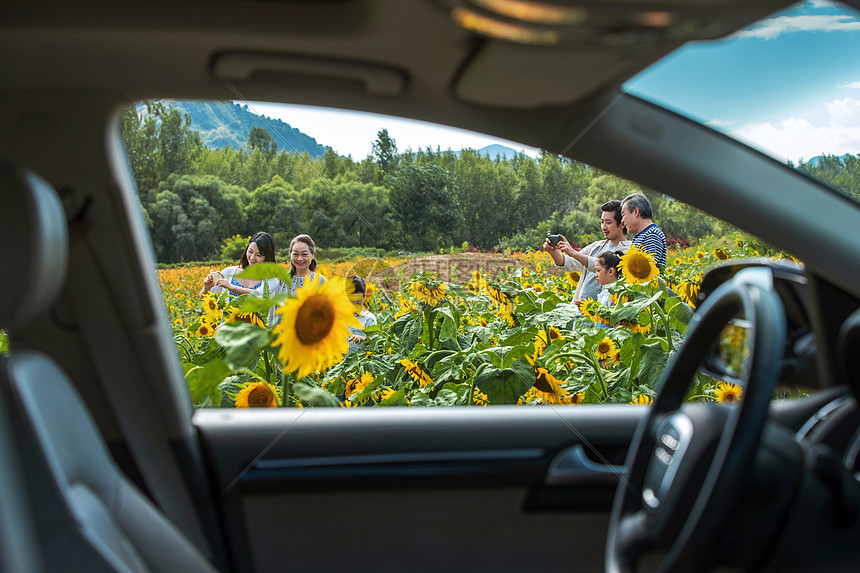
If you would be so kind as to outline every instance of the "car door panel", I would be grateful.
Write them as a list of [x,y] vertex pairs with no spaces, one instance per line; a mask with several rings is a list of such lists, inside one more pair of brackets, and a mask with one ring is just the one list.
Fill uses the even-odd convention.
[[341,570],[353,563],[375,563],[381,570],[498,570],[524,569],[602,571],[606,526],[621,464],[636,425],[645,408],[617,405],[588,407],[406,409],[221,411],[201,409],[194,417],[212,473],[238,571],[282,571],[285,565],[318,570]]

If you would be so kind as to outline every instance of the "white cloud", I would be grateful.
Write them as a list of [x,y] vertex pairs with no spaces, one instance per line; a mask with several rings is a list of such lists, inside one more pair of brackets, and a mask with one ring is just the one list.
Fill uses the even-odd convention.
[[841,15],[794,16],[783,16],[767,19],[735,34],[735,38],[760,38],[766,40],[770,40],[786,33],[819,31],[823,32],[860,31],[860,21],[849,15],[843,14]]
[[833,8],[838,6],[832,2],[828,0],[809,0],[805,5],[811,8]]
[[860,89],[860,81],[857,81],[853,82],[847,82],[840,84],[839,84],[835,87],[839,88],[858,89]]
[[746,124],[731,134],[736,137],[781,158],[785,158],[797,161],[802,158],[807,160],[817,155],[826,154],[843,155],[847,153],[860,155],[860,100],[849,98],[825,102],[826,122],[817,125],[805,118],[791,117],[775,123],[767,122]]
[[735,124],[736,122],[732,120],[727,120],[716,119],[705,122],[705,125],[716,128],[726,127]]

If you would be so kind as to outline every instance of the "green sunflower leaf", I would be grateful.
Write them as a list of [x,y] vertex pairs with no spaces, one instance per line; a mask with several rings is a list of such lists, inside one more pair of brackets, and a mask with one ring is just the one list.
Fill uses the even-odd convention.
[[290,270],[276,263],[258,263],[247,267],[236,276],[245,279],[261,280],[266,279],[275,278],[290,285],[292,278]]
[[331,393],[321,388],[296,381],[292,386],[292,389],[299,398],[305,403],[314,407],[340,407],[340,401]]
[[235,321],[221,326],[218,330],[215,337],[216,342],[223,347],[226,353],[226,362],[234,369],[247,365],[256,357],[258,351],[271,345],[272,337],[271,332],[258,326],[240,321]]
[[[231,374],[232,370],[223,360],[215,360],[205,365],[193,368],[187,372],[185,378],[187,386],[191,395],[192,402],[195,404],[199,403],[204,397],[209,396],[213,398],[213,403],[217,404],[220,403],[220,390],[218,390],[218,386],[227,376]],[[214,400],[217,393],[217,401]]]
[[529,364],[525,363],[530,373],[531,380],[524,379],[521,365],[524,361],[513,363],[511,368],[500,369],[490,367],[483,369],[475,379],[475,384],[481,392],[487,395],[490,404],[516,404],[518,400],[534,383],[533,369]]

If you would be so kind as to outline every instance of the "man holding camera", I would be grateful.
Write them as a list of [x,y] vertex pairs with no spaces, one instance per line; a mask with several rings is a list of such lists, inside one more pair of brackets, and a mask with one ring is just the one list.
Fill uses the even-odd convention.
[[580,277],[573,300],[583,300],[589,298],[597,299],[602,286],[597,282],[595,272],[595,263],[597,256],[606,251],[626,251],[632,243],[626,239],[625,229],[621,224],[621,201],[613,200],[602,204],[601,209],[601,229],[606,239],[591,243],[579,251],[575,251],[563,235],[549,235],[542,249],[549,253],[558,267],[562,267],[566,272],[581,272]]

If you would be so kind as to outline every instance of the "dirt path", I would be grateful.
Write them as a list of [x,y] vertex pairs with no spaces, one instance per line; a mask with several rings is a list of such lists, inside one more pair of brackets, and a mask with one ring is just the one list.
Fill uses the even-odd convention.
[[511,269],[522,267],[534,270],[532,265],[521,259],[493,253],[464,253],[453,255],[433,255],[408,260],[397,266],[388,268],[371,276],[368,280],[390,292],[399,289],[413,274],[424,271],[435,273],[441,280],[463,284],[468,281],[473,270],[479,270],[484,274],[496,278],[509,266]]

